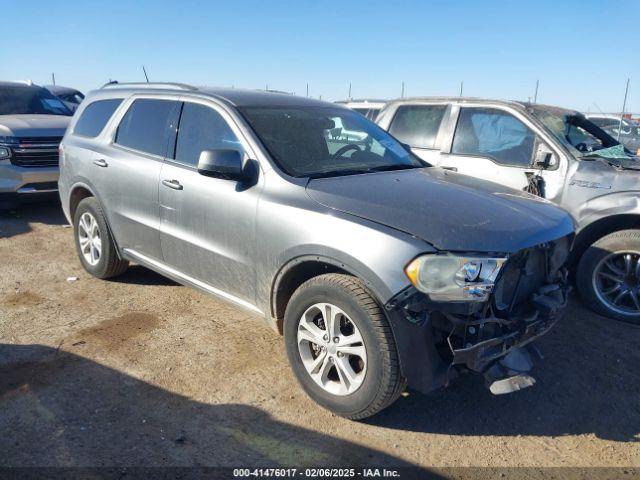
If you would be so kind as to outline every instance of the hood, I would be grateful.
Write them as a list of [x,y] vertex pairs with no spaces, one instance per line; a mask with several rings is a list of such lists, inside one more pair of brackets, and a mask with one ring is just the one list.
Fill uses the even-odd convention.
[[310,197],[324,206],[376,222],[420,238],[440,250],[509,253],[570,234],[574,229],[573,221],[569,214],[545,200],[492,183],[437,168],[425,168],[309,180],[306,191]]
[[0,136],[14,136],[19,137],[42,136],[57,136],[62,137],[72,118],[71,116],[39,114],[35,115],[29,114],[21,115],[0,115]]

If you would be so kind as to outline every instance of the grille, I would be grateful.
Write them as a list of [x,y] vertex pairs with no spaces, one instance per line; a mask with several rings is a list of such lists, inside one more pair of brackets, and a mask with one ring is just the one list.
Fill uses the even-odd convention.
[[59,156],[58,147],[63,137],[20,137],[18,145],[11,148],[13,153],[11,161],[14,165],[25,167],[57,166],[59,162]]

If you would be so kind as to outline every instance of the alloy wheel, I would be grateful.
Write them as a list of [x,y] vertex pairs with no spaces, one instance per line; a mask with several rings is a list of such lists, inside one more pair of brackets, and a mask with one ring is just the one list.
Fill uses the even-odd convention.
[[343,310],[336,306],[328,303],[317,303],[308,308],[302,316],[298,325],[297,334],[298,351],[305,369],[317,385],[331,394],[341,396],[352,394],[361,386],[366,374],[367,366],[367,353],[362,336],[356,325]]
[[81,253],[88,264],[92,266],[97,265],[100,260],[102,248],[102,245],[98,223],[93,215],[88,212],[86,212],[81,215],[78,225],[78,237]]
[[623,251],[609,254],[599,261],[595,269],[592,280],[595,292],[599,300],[611,310],[624,315],[640,315],[640,252],[632,251]]

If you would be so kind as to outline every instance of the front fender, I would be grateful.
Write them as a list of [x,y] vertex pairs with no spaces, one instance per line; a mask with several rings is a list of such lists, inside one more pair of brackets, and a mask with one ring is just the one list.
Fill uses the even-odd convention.
[[640,196],[637,191],[626,191],[622,192],[615,192],[594,198],[584,203],[576,215],[578,226],[578,233],[586,227],[595,222],[604,218],[619,215],[640,215]]

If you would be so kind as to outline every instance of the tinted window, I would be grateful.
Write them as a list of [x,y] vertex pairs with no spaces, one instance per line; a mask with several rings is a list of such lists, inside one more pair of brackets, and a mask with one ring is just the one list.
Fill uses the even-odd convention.
[[197,166],[200,153],[204,150],[229,149],[242,150],[242,146],[222,116],[214,110],[206,106],[192,103],[185,103],[181,114],[175,153],[175,160],[188,165]]
[[114,112],[122,102],[122,99],[108,99],[93,102],[85,108],[74,128],[74,134],[89,137],[95,137],[102,131]]
[[177,102],[168,100],[141,99],[135,100],[121,121],[116,134],[115,142],[120,145],[160,156],[165,156],[168,143],[167,128],[171,114]]
[[6,86],[0,87],[0,115],[35,114],[62,115],[71,116],[73,113],[60,99],[56,97],[47,90],[41,87],[16,85],[18,86]]
[[463,108],[460,113],[452,147],[452,153],[488,157],[501,164],[526,167],[531,164],[532,157],[535,140],[535,134],[519,120],[509,113],[497,110],[489,109]]
[[435,140],[446,109],[445,105],[432,106],[402,106],[398,108],[390,127],[389,132],[402,142],[414,147],[431,149],[435,147]]

